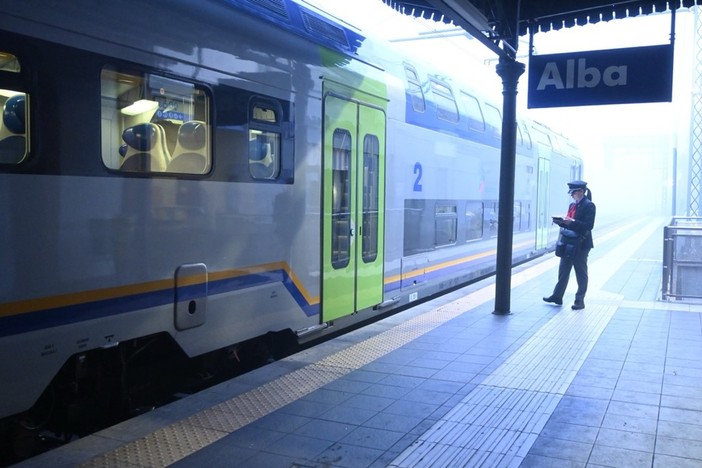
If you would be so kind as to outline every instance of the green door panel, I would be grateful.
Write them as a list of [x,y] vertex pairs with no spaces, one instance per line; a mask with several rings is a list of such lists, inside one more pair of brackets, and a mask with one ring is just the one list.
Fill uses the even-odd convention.
[[355,255],[352,255],[355,241],[355,199],[354,195],[356,150],[357,104],[329,95],[325,100],[323,184],[324,188],[323,207],[323,242],[322,321],[328,321],[355,312]]
[[380,109],[359,105],[359,153],[357,169],[357,200],[359,227],[357,248],[356,309],[360,310],[382,302],[383,284],[383,258],[384,218],[385,142],[385,115]]
[[321,299],[322,321],[328,321],[348,315],[382,302],[383,270],[385,151],[385,115],[382,110],[328,93],[324,100],[323,188],[322,263],[322,290]]

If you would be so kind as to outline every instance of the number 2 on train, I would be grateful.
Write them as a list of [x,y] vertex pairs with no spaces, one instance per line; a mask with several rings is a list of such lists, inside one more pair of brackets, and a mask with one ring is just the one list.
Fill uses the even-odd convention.
[[413,188],[413,191],[417,192],[421,192],[422,190],[421,180],[422,176],[422,168],[421,163],[417,162],[416,162],[414,166],[414,174],[416,174],[416,177]]

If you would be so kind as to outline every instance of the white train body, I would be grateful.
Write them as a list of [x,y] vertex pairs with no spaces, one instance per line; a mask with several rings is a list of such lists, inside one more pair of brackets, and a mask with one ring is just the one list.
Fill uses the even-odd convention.
[[[81,361],[120,348],[117,370],[102,361],[100,374],[126,374],[133,350],[160,336],[190,359],[274,331],[289,330],[301,337],[325,327],[337,330],[488,274],[494,269],[500,153],[500,126],[488,117],[502,106],[485,98],[469,76],[451,80],[367,37],[353,27],[291,0],[118,1],[97,4],[89,1],[28,0],[0,3],[0,97],[9,110],[12,96],[24,96],[24,128],[5,129],[7,137],[23,137],[22,143],[0,151],[0,265],[0,419],[28,411],[52,385],[69,380],[60,370],[81,368]],[[515,262],[545,252],[556,237],[550,224],[551,206],[562,207],[564,182],[581,176],[582,161],[565,139],[535,122],[519,121],[514,240]]]

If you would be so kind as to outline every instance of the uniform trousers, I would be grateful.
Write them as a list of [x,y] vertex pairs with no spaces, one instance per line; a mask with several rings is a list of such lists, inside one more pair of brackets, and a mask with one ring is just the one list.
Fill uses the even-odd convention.
[[573,258],[569,258],[561,257],[560,262],[558,276],[558,280],[551,297],[562,300],[568,284],[571,270],[574,267],[578,286],[575,297],[575,302],[584,302],[584,298],[588,287],[588,267],[587,262],[590,249],[581,247],[576,252]]

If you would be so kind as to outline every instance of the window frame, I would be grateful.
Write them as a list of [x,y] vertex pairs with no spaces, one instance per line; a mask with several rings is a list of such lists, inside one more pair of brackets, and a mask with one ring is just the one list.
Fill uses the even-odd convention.
[[405,76],[406,80],[406,92],[411,98],[412,107],[415,112],[422,113],[426,112],[426,98],[419,75],[415,67],[407,63],[404,63]]
[[[441,248],[456,245],[458,238],[458,205],[454,202],[441,202],[435,204],[434,211],[434,225],[435,229],[434,244],[434,248]],[[443,231],[439,228],[444,225],[448,225],[449,228],[446,242],[440,242],[439,233]]]
[[451,86],[447,83],[435,77],[430,77],[430,88],[435,98],[434,103],[436,107],[437,117],[442,120],[453,123],[458,123],[460,119],[459,109]]
[[[467,200],[464,214],[465,228],[465,242],[476,242],[482,239],[484,235],[484,203],[480,201]],[[473,227],[479,227],[479,236],[471,236],[470,232],[474,231]],[[477,222],[479,226],[474,226],[471,221]],[[470,209],[472,208],[477,208],[477,210]]]
[[[276,100],[257,95],[252,95],[249,101],[247,115],[248,126],[247,130],[248,140],[248,146],[247,150],[248,158],[248,168],[250,177],[257,182],[273,182],[278,180],[281,176],[284,129],[283,109],[281,104]],[[252,148],[252,132],[259,132],[262,134],[266,134],[265,138],[270,138],[273,136],[277,143],[275,150],[271,153],[274,159],[275,167],[273,173],[268,177],[257,177],[252,170],[252,162],[260,162],[260,160],[251,160],[252,152],[261,154],[256,148]],[[275,122],[262,119],[258,119],[254,116],[253,112],[255,108],[264,106],[275,114]]]
[[351,247],[351,224],[352,218],[351,207],[352,203],[351,199],[352,189],[351,185],[352,177],[352,135],[348,129],[338,127],[334,130],[332,138],[332,179],[331,220],[332,224],[331,233],[330,256],[332,268],[336,270],[345,268],[350,264],[352,252]]
[[[476,132],[483,133],[486,131],[486,122],[480,101],[476,96],[464,91],[460,91],[460,93],[464,106],[466,110],[467,126],[468,129]],[[480,124],[477,126],[471,125],[475,123]],[[477,113],[471,111],[476,110],[477,108]]]
[[364,263],[372,263],[377,259],[379,251],[379,235],[380,229],[379,225],[380,201],[380,140],[377,135],[369,133],[363,137],[363,182],[362,207],[361,258]]
[[[100,104],[101,126],[100,140],[101,144],[100,158],[103,165],[110,173],[126,176],[191,177],[205,177],[210,175],[214,167],[213,134],[213,93],[205,84],[136,65],[108,61],[102,65],[100,71]],[[204,149],[200,148],[197,152],[204,152],[205,162],[203,170],[169,170],[168,166],[178,155],[178,132],[188,122],[205,124]],[[155,140],[160,140],[165,161],[157,162],[155,170],[153,160],[148,168],[142,166],[135,170],[125,166],[125,161],[139,151],[148,154],[152,152],[130,147],[124,139],[126,130],[137,127],[141,130],[149,130],[162,135]],[[140,101],[144,107],[142,113],[138,107],[126,112],[130,106],[134,106]],[[115,145],[115,140],[119,140],[117,154],[110,154]],[[114,135],[110,130],[117,128],[119,136]],[[126,84],[130,79],[133,85],[130,89]],[[114,106],[105,105],[110,100],[114,101]],[[185,94],[186,90],[193,90],[190,95]],[[156,92],[155,84],[161,84]],[[182,107],[171,108],[179,103]],[[152,109],[146,105],[158,106]],[[129,104],[121,105],[120,100]]]
[[[4,156],[0,154],[0,164],[4,168],[11,168],[19,166],[27,162],[29,158],[31,149],[31,123],[30,108],[31,96],[23,84],[23,77],[26,72],[26,68],[23,64],[21,58],[15,53],[11,52],[7,49],[2,49],[1,52],[11,58],[11,59],[17,66],[10,69],[0,69],[0,110],[3,114],[1,118],[3,119],[0,126],[0,141],[4,141],[10,146],[9,151],[13,151],[17,149],[18,137],[22,137],[24,149],[20,157],[7,161],[3,161]],[[4,120],[5,106],[8,101],[15,98],[21,94],[23,97],[23,114],[21,118],[22,133],[16,132],[14,128],[8,128],[5,124]]]

